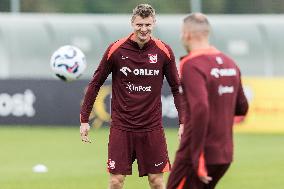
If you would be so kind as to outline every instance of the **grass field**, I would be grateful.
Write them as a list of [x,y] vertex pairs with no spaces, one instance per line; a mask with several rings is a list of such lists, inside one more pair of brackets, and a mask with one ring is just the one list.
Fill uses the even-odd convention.
[[[82,144],[79,135],[78,128],[70,127],[28,127],[0,126],[0,189],[106,189],[108,176],[106,169],[108,129],[92,129],[90,136],[93,141],[91,144]],[[232,166],[217,188],[222,189],[284,189],[284,134],[263,134],[239,132],[235,134],[235,160]],[[148,189],[147,178],[138,178],[137,173],[137,166],[135,165],[133,169],[134,174],[126,178],[125,189]],[[170,157],[173,159],[177,144],[176,129],[167,129],[166,132]],[[32,173],[32,167],[40,163],[45,164],[48,168],[48,173]]]

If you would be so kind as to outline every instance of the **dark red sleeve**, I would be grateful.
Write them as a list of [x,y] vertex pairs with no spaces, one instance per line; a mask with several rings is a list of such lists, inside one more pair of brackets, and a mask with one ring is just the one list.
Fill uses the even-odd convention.
[[178,112],[179,119],[179,123],[181,124],[184,123],[184,119],[183,96],[181,89],[180,80],[175,61],[175,57],[171,49],[167,46],[168,49],[170,54],[170,59],[169,63],[166,63],[164,68],[164,72],[167,80],[171,89],[172,95],[173,93],[174,101],[175,105]]
[[248,110],[248,102],[246,97],[244,93],[241,79],[241,75],[240,77],[240,80],[239,85],[237,98],[236,105],[235,115],[239,116],[243,116],[246,115],[246,114]]
[[83,103],[81,107],[80,115],[80,119],[81,123],[88,123],[89,119],[89,116],[92,110],[93,106],[94,103],[100,88],[103,84],[111,72],[112,68],[112,60],[111,62],[108,58],[108,54],[110,49],[112,45],[110,45],[108,49],[106,51],[98,67],[93,76],[92,80],[89,82],[88,87],[86,93],[84,97]]
[[186,130],[190,130],[191,141],[190,143],[192,151],[191,150],[193,168],[197,171],[199,164],[199,159],[204,150],[205,141],[209,120],[209,111],[208,92],[206,86],[206,77],[199,69],[194,66],[194,63],[185,63],[182,70],[182,80],[185,96],[188,103],[190,114],[190,121],[186,123],[185,128],[191,128]]

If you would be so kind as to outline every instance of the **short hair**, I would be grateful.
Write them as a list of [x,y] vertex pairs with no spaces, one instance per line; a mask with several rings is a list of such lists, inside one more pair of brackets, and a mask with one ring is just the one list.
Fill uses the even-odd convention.
[[148,17],[150,16],[154,18],[155,21],[155,10],[151,5],[147,4],[140,4],[136,6],[133,10],[132,19],[131,17],[131,22],[133,22],[136,16],[139,16],[143,18],[143,19]]
[[201,33],[207,35],[209,35],[211,26],[207,18],[204,14],[200,13],[193,13],[185,17],[183,21],[185,25],[188,25],[187,29],[192,32]]

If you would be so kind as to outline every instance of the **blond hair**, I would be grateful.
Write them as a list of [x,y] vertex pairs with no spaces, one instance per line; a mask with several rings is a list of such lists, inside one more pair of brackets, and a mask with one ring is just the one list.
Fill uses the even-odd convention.
[[206,35],[209,35],[211,26],[207,18],[204,14],[200,13],[193,13],[185,17],[183,21],[185,26],[186,26],[187,30],[194,33],[198,33]]
[[133,10],[132,19],[131,17],[131,22],[133,22],[137,15],[138,16],[139,16],[143,18],[143,19],[148,17],[151,16],[155,21],[155,10],[151,5],[147,4],[140,4],[136,6]]

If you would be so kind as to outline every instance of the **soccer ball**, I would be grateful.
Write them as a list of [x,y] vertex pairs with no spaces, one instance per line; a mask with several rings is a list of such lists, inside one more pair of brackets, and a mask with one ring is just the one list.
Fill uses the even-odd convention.
[[78,48],[74,46],[68,45],[61,47],[54,52],[51,57],[50,61],[50,65],[53,71],[58,78],[64,81],[72,81],[78,79],[82,74],[86,68],[87,65],[85,56],[83,52]]

